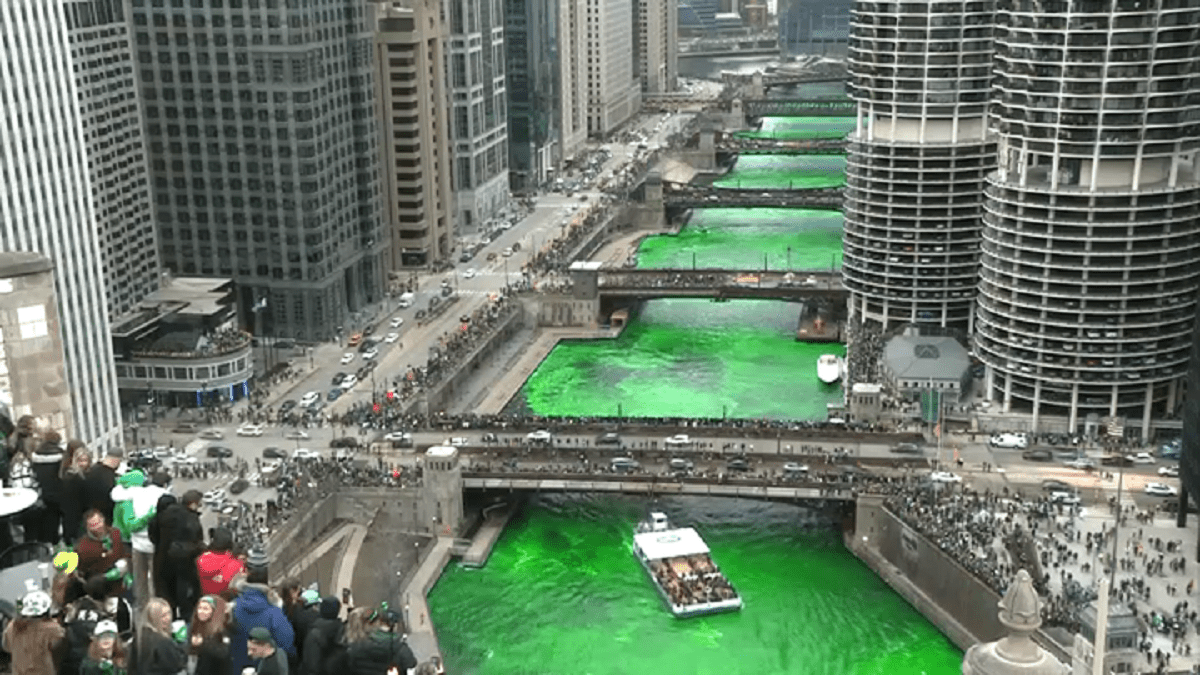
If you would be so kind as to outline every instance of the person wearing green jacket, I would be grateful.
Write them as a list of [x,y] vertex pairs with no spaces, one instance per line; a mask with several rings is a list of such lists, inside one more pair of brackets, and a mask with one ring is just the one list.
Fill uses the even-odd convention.
[[147,534],[147,526],[156,513],[158,498],[167,492],[164,488],[147,483],[145,475],[139,470],[132,470],[118,478],[110,496],[114,503],[114,525],[120,530],[123,540],[129,543],[132,550],[132,584],[136,609],[140,611],[151,596],[149,581],[149,572],[154,551],[154,545]]

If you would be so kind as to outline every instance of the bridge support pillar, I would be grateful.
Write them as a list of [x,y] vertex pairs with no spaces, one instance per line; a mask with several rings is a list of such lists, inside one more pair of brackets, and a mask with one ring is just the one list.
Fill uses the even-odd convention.
[[644,198],[642,203],[634,206],[632,217],[634,228],[655,230],[665,228],[665,216],[662,179],[661,172],[656,169],[651,169],[646,176],[644,186]]

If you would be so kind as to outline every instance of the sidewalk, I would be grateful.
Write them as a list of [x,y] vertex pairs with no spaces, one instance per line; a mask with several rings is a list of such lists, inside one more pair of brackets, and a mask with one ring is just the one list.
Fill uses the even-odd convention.
[[436,632],[430,617],[427,601],[427,594],[436,582],[450,559],[454,539],[450,537],[438,537],[437,541],[411,579],[403,594],[407,608],[408,642],[419,662],[425,662],[436,656],[444,662],[440,649]]

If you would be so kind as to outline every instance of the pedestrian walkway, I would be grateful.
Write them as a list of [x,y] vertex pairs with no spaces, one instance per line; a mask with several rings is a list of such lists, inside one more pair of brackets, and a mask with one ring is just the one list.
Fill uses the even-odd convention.
[[619,336],[621,330],[576,328],[543,328],[527,349],[523,351],[518,361],[491,384],[488,395],[478,406],[476,412],[481,415],[499,414],[509,401],[557,344],[561,339],[580,339],[613,338]]
[[469,567],[484,567],[495,544],[499,539],[512,516],[518,508],[516,504],[509,504],[503,508],[489,513],[487,519],[476,533],[470,546],[462,557],[462,565]]
[[408,629],[408,643],[419,662],[425,662],[436,656],[444,662],[440,649],[436,632],[430,617],[427,601],[427,595],[450,560],[454,541],[453,537],[438,537],[437,541],[411,579],[404,592]]

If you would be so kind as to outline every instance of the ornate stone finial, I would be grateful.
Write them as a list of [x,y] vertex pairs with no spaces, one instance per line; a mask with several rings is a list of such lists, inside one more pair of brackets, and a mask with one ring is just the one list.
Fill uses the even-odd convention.
[[1014,632],[1027,633],[1033,633],[1039,628],[1042,622],[1040,614],[1043,604],[1034,588],[1031,576],[1025,569],[1020,569],[998,605],[1000,609],[999,616],[1000,622]]

